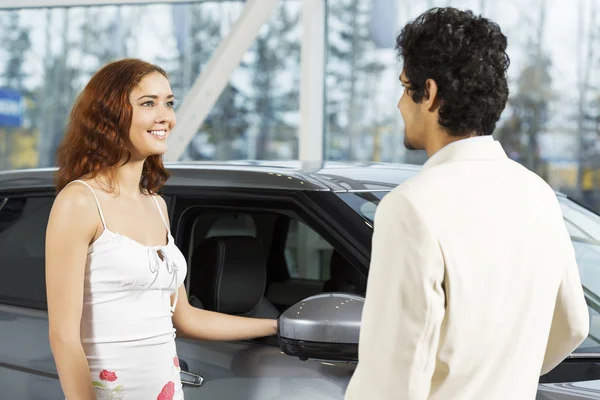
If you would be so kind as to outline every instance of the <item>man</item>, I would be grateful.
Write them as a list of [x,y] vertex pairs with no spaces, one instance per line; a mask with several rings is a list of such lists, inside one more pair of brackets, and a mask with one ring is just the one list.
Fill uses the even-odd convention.
[[429,10],[402,29],[395,45],[404,65],[400,79],[405,89],[398,105],[406,126],[405,144],[408,149],[424,149],[429,157],[419,174],[394,190],[381,201],[376,214],[371,263],[360,337],[359,363],[346,392],[346,400],[534,400],[540,374],[550,371],[588,336],[588,315],[573,249],[555,193],[542,179],[508,158],[499,143],[490,136],[508,100],[506,38],[497,25],[482,17],[451,8]]

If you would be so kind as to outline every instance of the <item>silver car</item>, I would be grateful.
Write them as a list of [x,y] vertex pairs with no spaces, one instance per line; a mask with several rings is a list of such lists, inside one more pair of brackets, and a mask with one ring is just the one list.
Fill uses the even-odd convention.
[[[380,199],[393,188],[418,171],[418,167],[406,165],[329,163],[315,165],[295,163],[231,162],[220,164],[175,164],[167,166],[172,176],[162,193],[168,205],[173,233],[188,262],[186,286],[190,303],[196,307],[252,317],[280,318],[279,336],[249,341],[227,342],[208,342],[176,339],[186,399],[282,399],[341,400],[356,364],[358,335],[367,279],[374,214]],[[46,223],[53,200],[52,169],[0,172],[0,390],[0,399],[64,399],[49,345],[44,279],[44,248]],[[578,350],[552,372],[541,378],[537,400],[600,399],[600,216],[557,193],[576,250],[590,314],[591,334]],[[222,263],[218,254],[235,249],[238,261]],[[215,279],[217,271],[225,278]]]

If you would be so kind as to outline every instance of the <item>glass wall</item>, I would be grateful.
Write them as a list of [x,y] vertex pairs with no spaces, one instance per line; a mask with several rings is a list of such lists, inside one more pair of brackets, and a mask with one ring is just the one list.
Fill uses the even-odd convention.
[[[221,41],[228,33],[242,12],[245,3],[238,1],[203,1],[171,5],[161,4],[28,9],[0,12],[0,146],[0,170],[51,166],[55,165],[55,151],[64,133],[70,110],[76,97],[96,70],[108,62],[127,57],[136,57],[162,66],[170,75],[175,96],[181,101]],[[292,159],[297,157],[297,129],[298,125],[301,27],[300,18],[301,3],[297,1],[281,1],[245,56],[216,104],[184,154],[183,159]]]
[[[270,18],[261,29],[251,48],[245,54],[240,65],[233,73],[228,84],[202,126],[193,139],[181,159],[188,160],[273,159],[278,160],[296,159],[298,155],[298,142],[297,138],[299,107],[300,55],[302,31],[301,26],[301,1],[280,1]],[[196,25],[189,28],[189,32],[207,31],[195,39],[195,47],[202,47],[204,43],[214,41],[216,45],[225,33],[222,29],[224,17],[214,14],[206,20],[197,19]],[[183,61],[184,71],[187,63],[191,63],[190,76],[180,89],[185,93],[210,56],[214,46],[207,46],[204,53],[194,52]],[[244,6],[243,2],[222,2],[217,5],[204,3],[186,7],[205,9],[209,6],[220,8],[228,17],[227,25],[238,17]],[[211,20],[216,29],[206,31]],[[194,37],[190,33],[185,37]],[[191,54],[184,50],[182,54]],[[175,8],[184,6],[171,6]]]
[[429,8],[447,6],[472,10],[498,22],[508,39],[510,99],[494,134],[502,143],[509,156],[539,174],[556,189],[568,193],[600,211],[600,145],[600,27],[597,23],[600,11],[599,0],[535,0],[524,2],[509,0],[429,0],[409,1],[387,0],[337,0],[328,2],[328,55],[326,69],[327,105],[326,157],[330,159],[422,163],[427,159],[422,152],[406,152],[403,146],[403,123],[396,106],[402,91],[398,78],[402,68],[394,53],[395,37],[405,24]]

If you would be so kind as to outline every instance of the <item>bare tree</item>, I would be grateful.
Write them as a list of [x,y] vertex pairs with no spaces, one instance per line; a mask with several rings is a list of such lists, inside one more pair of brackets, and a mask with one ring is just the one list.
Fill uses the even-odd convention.
[[359,159],[360,139],[364,134],[364,130],[368,125],[365,119],[365,110],[369,101],[369,86],[364,83],[373,79],[370,75],[374,69],[378,70],[378,61],[372,60],[368,53],[372,44],[369,29],[370,10],[365,0],[347,0],[332,2],[330,9],[330,21],[336,21],[334,29],[334,23],[330,23],[331,29],[329,34],[328,59],[326,77],[328,98],[327,103],[327,110],[328,132],[330,136],[344,137],[348,144],[348,148],[329,148],[330,156],[332,151],[339,153],[331,158]]
[[[48,10],[46,24],[46,47],[48,51],[45,55],[45,64],[43,84],[40,89],[42,94],[40,107],[42,111],[40,116],[43,122],[40,126],[41,134],[39,145],[39,164],[43,167],[48,167],[54,165],[57,147],[65,131],[71,106],[75,97],[74,82],[77,76],[77,72],[75,68],[69,65],[68,61],[74,48],[69,31],[72,17],[69,7],[61,10]],[[50,27],[54,25],[54,12],[61,12],[62,27],[60,38],[54,37],[50,34]],[[55,54],[50,51],[50,41],[57,41],[61,42],[61,51]]]
[[528,60],[517,79],[517,91],[509,98],[509,107],[511,114],[497,132],[497,137],[503,144],[511,156],[521,162],[531,170],[543,176],[543,170],[540,157],[539,136],[544,130],[549,119],[548,111],[550,102],[553,98],[552,81],[550,72],[551,60],[544,50],[543,38],[546,19],[546,0],[539,0],[539,18],[535,27],[535,31],[527,45]]
[[535,50],[533,71],[533,77],[534,81],[540,90],[534,92],[536,98],[532,98],[532,110],[533,114],[528,131],[528,147],[526,164],[532,171],[539,171],[539,134],[542,129],[542,120],[544,117],[540,114],[545,111],[549,98],[548,94],[544,89],[545,74],[550,75],[547,71],[548,65],[545,65],[545,59],[543,51],[543,41],[546,18],[546,0],[540,0],[539,15],[535,43]]
[[479,4],[480,14],[485,14],[487,10],[487,4],[488,4],[487,0],[480,0]]
[[[223,3],[219,9],[213,5],[199,4],[178,4],[172,6],[172,16],[178,52],[174,60],[161,59],[161,64],[171,64],[175,65],[171,72],[173,90],[177,93],[184,93],[188,91],[197,75],[201,72],[222,39],[221,28],[221,22],[226,11],[231,7]],[[248,118],[250,111],[249,99],[230,81],[197,133],[206,136],[206,141],[215,147],[215,154],[206,153],[193,139],[186,150],[185,158],[194,160],[210,158],[219,159],[246,158],[239,154],[235,154],[233,146],[234,140],[242,136],[248,129]]]
[[577,183],[579,188],[582,188],[583,181],[585,170],[590,167],[590,158],[588,142],[586,138],[585,122],[587,97],[590,89],[590,75],[595,59],[595,53],[594,55],[597,24],[597,13],[596,0],[589,1],[589,28],[587,40],[586,39],[585,24],[584,20],[585,16],[584,4],[584,0],[579,0],[578,15],[578,76],[578,90],[579,94],[578,98],[577,117],[578,153],[578,174]]

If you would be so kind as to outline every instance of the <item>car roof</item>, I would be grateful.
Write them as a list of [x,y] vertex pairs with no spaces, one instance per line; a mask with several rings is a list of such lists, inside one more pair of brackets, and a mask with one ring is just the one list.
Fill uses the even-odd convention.
[[[345,191],[389,191],[415,174],[421,167],[416,165],[363,162],[334,162],[266,161],[230,161],[226,162],[188,162],[164,163],[171,176],[164,187],[179,187],[280,189],[347,192]],[[0,191],[18,191],[28,189],[36,189],[45,190],[53,188],[53,178],[56,168],[38,168],[34,169],[14,170],[0,172]]]

